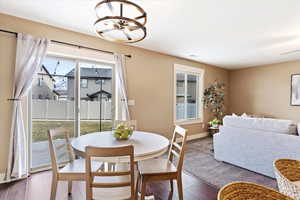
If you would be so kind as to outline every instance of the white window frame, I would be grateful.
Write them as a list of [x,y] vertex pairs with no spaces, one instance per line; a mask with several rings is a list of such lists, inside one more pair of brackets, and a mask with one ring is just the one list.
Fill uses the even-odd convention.
[[[173,83],[174,87],[174,91],[173,98],[174,96],[173,109],[173,114],[174,124],[179,125],[187,124],[202,123],[204,114],[203,113],[203,105],[202,101],[204,86],[204,76],[205,70],[200,68],[192,67],[184,65],[178,64],[174,64],[174,81]],[[197,95],[198,95],[197,99],[198,105],[197,111],[198,111],[197,115],[198,115],[196,119],[189,119],[185,118],[184,120],[177,120],[176,117],[176,105],[177,85],[177,79],[176,74],[178,73],[183,73],[186,75],[184,76],[191,75],[197,75],[199,79],[198,82],[197,89],[198,87]],[[185,95],[185,104],[186,102],[186,93]],[[188,108],[185,108],[185,114],[187,109]],[[185,89],[185,92],[187,92],[187,89]],[[186,88],[186,84],[185,82],[185,86]]]

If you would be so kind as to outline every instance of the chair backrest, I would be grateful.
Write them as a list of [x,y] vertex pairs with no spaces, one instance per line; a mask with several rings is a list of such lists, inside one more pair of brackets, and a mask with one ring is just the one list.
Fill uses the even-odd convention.
[[[87,146],[85,150],[86,156],[86,199],[89,200],[93,199],[93,188],[115,188],[130,187],[130,199],[132,200],[135,198],[134,181],[135,183],[134,174],[134,147],[131,145],[127,146],[110,148],[103,148]],[[95,181],[98,176],[98,178],[113,177],[120,177],[127,178],[126,181],[121,180],[116,182],[106,181],[97,182]],[[122,158],[123,162],[125,161],[123,157],[127,158],[126,161],[127,167],[124,169],[118,169],[116,158]],[[92,169],[92,165],[91,161],[95,160],[97,158],[97,162],[102,160],[106,161],[100,165],[97,169]],[[108,166],[106,162],[108,158],[112,158],[113,162],[115,162],[115,165]]]
[[174,162],[174,157],[178,158],[177,159],[177,170],[179,171],[183,170],[182,169],[184,158],[184,156],[185,146],[187,138],[187,130],[177,125],[176,126],[174,130],[173,137],[171,141],[168,158],[171,162]]
[[[51,158],[52,168],[54,173],[58,173],[58,169],[61,163],[58,161],[63,158],[67,158],[68,159],[63,161],[65,162],[69,162],[73,161],[75,157],[74,154],[73,149],[70,143],[69,132],[67,129],[63,128],[54,128],[56,129],[52,129],[48,130],[48,138],[50,154]],[[57,141],[55,145],[55,139],[61,139]]]
[[114,126],[112,127],[116,128],[117,126],[122,124],[128,127],[132,127],[134,129],[132,130],[137,130],[137,121],[135,120],[115,120],[114,122]]

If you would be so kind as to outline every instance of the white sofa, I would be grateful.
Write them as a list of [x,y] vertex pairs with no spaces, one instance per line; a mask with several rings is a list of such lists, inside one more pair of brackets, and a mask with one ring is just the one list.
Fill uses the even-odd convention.
[[273,161],[280,158],[288,158],[300,160],[300,137],[297,132],[297,127],[291,120],[282,120],[262,118],[237,117],[235,116],[226,116],[223,120],[223,126],[220,127],[220,132],[214,135],[213,142],[215,159],[229,163],[271,177],[275,178],[273,170]]

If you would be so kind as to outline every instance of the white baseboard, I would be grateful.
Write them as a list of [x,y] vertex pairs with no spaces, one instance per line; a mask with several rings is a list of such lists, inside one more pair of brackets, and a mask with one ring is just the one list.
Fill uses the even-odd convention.
[[194,134],[187,137],[187,141],[189,141],[202,138],[206,137],[210,134],[207,132],[201,132],[203,133]]
[[5,182],[4,180],[5,176],[5,173],[0,173],[0,183]]
[[[201,132],[203,133],[199,133],[187,136],[187,141],[190,141],[206,137],[210,134],[207,132]],[[183,139],[179,138],[178,137],[177,142],[181,142],[182,140]]]
[[20,178],[14,178],[6,180],[4,180],[5,176],[5,173],[0,173],[0,184],[5,183],[7,183],[20,180],[27,178],[29,176],[25,176]]

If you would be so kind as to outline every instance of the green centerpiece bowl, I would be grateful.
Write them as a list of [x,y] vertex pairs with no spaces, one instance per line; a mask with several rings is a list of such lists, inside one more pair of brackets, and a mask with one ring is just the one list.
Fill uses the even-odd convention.
[[116,138],[118,140],[128,140],[133,133],[133,128],[125,126],[126,125],[118,125],[114,131],[113,129],[113,134],[114,138]]

